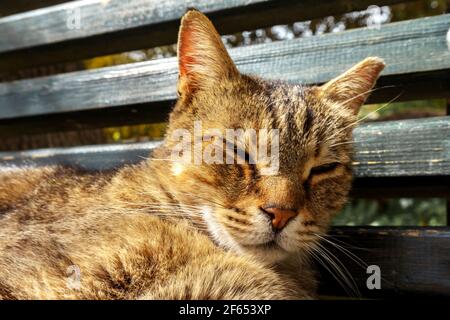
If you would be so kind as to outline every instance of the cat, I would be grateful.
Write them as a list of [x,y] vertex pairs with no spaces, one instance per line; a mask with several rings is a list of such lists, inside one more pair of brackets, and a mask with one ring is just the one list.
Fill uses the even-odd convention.
[[[326,233],[332,218],[346,202],[352,179],[352,131],[357,121],[357,114],[384,67],[382,58],[368,57],[325,85],[308,87],[241,74],[233,62],[210,20],[199,11],[190,10],[182,17],[178,41],[179,80],[177,102],[170,115],[167,133],[163,142],[145,161],[110,172],[84,172],[75,168],[56,166],[7,169],[0,172],[0,298],[5,299],[312,299],[317,297],[315,274],[310,262],[322,235]],[[265,163],[201,164],[170,162],[171,151],[180,142],[173,138],[173,131],[182,128],[192,133],[194,121],[201,121],[203,128],[230,128],[277,129],[279,134],[278,171],[270,175],[261,174]]]

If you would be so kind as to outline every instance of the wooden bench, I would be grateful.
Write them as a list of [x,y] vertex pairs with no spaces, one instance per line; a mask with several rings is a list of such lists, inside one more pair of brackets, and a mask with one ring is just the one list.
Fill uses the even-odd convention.
[[[379,56],[386,60],[387,66],[377,86],[386,88],[373,92],[369,102],[388,102],[397,97],[397,101],[450,97],[450,49],[445,37],[450,28],[450,14],[381,25],[377,28],[364,28],[322,35],[230,49],[230,53],[242,72],[307,84],[320,84],[334,77],[351,65],[368,56]],[[155,122],[165,120],[176,95],[177,66],[175,57],[157,60],[10,82],[0,83],[0,136]],[[0,18],[0,73],[53,63],[71,61],[108,54],[175,43],[179,20],[187,8],[179,1],[152,2],[144,0],[120,1],[41,1],[47,5],[62,4],[36,9],[36,3],[27,8],[27,1],[0,5],[2,12],[14,13],[19,10],[34,10]],[[354,197],[439,197],[449,199],[450,151],[450,116],[363,124],[355,132],[356,139]],[[381,290],[368,290],[366,286],[367,271],[341,252],[333,250],[353,275],[363,296],[436,295],[450,296],[450,227],[336,227],[330,232],[334,237],[348,244],[348,248],[368,264],[380,266],[383,278]],[[376,1],[354,0],[309,1],[241,0],[193,0],[188,4],[208,14],[223,34],[287,23],[364,9],[370,4],[387,5],[405,2],[392,0]],[[45,149],[19,152],[0,152],[0,167],[55,164],[74,165],[89,170],[111,170],[124,164],[140,162],[156,144],[152,142],[123,145],[108,145]],[[323,272],[321,289],[324,294],[343,294],[342,290],[330,276]],[[81,28],[67,28],[67,17],[72,11],[81,15]]]

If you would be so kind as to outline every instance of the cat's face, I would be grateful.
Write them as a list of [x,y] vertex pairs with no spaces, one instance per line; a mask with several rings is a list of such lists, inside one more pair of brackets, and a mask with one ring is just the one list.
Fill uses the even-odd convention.
[[[179,63],[180,71],[179,90],[180,98],[172,114],[166,142],[169,149],[180,143],[172,138],[172,133],[177,129],[184,128],[194,135],[194,122],[201,123],[202,132],[207,134],[208,129],[218,129],[223,132],[227,129],[278,129],[279,146],[277,171],[270,175],[264,174],[264,169],[274,164],[269,162],[232,164],[184,163],[172,163],[173,177],[184,191],[194,195],[196,207],[201,206],[202,222],[216,242],[235,251],[249,253],[268,261],[276,261],[290,253],[308,249],[328,228],[331,218],[344,204],[351,185],[351,134],[359,108],[368,95],[384,65],[379,58],[368,58],[339,77],[320,87],[310,87],[267,81],[240,74],[228,55],[215,29],[206,17],[195,11],[190,11],[183,17],[179,40]],[[248,157],[249,143],[238,147]],[[213,142],[204,140],[201,144],[204,150]]]

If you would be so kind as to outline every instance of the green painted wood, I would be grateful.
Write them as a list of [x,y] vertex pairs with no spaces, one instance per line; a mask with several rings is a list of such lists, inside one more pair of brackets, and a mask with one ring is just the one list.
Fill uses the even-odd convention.
[[[365,9],[370,5],[387,5],[407,1],[395,0],[356,0],[352,1],[344,0],[321,1],[305,0],[300,1],[276,0],[191,0],[187,1],[171,0],[162,1],[148,0],[133,0],[129,1],[115,0],[95,0],[93,1],[72,1],[64,4],[35,11],[27,12],[8,17],[0,18],[0,29],[2,33],[0,40],[0,71],[4,71],[51,63],[81,59],[96,56],[175,43],[180,18],[188,8],[195,8],[209,14],[222,34],[227,34],[269,26],[307,20],[323,16]],[[40,47],[36,51],[27,48]]]
[[[347,269],[356,283],[362,297],[371,297],[386,298],[390,296],[394,297],[413,295],[424,295],[450,297],[450,262],[448,258],[448,252],[450,252],[450,227],[445,227],[334,227],[330,232],[329,240],[343,247],[362,260],[360,265],[334,245],[324,242],[325,245],[333,254]],[[346,292],[342,288],[325,269],[321,268],[320,290],[322,294],[347,296]],[[371,274],[366,273],[368,265],[375,265],[379,267],[381,272],[381,290],[368,290],[366,283],[367,279]]]
[[[321,83],[339,74],[355,63],[368,56],[378,56],[385,59],[387,66],[382,76],[394,76],[409,73],[424,73],[450,69],[450,53],[445,38],[450,25],[450,15],[437,16],[389,24],[377,29],[364,28],[338,33],[231,49],[230,53],[242,72],[259,75],[271,79],[279,79],[303,84]],[[148,103],[159,103],[173,100],[176,96],[177,67],[175,58],[164,59],[46,77],[0,84],[0,119],[7,119],[48,114],[79,111]],[[442,89],[448,93],[450,84],[442,83]]]
[[[450,176],[450,117],[440,117],[364,124],[354,130],[355,149],[354,164],[354,173],[357,178],[367,178],[427,176]],[[148,156],[157,143],[139,143],[124,145],[87,146],[71,148],[58,148],[17,152],[0,152],[0,166],[4,168],[13,166],[36,165],[52,165],[57,164],[75,166],[87,170],[111,170],[126,164],[137,163]]]
[[359,176],[386,176],[387,171],[393,176],[450,175],[450,117],[437,117],[435,118],[406,120],[402,121],[390,121],[373,124],[364,124],[355,130],[356,151],[355,164]]
[[[158,101],[151,103],[147,103],[92,109],[85,111],[51,113],[34,116],[0,120],[0,138],[16,136],[27,134],[38,134],[71,130],[90,129],[137,124],[160,123],[168,120],[168,114],[175,102],[173,99],[166,101]],[[396,97],[395,101],[404,101],[433,98],[445,98],[450,96],[450,70],[440,70],[433,72],[427,72],[389,76],[385,76],[377,81],[379,90],[374,91],[369,98],[368,103],[376,103],[387,102]]]

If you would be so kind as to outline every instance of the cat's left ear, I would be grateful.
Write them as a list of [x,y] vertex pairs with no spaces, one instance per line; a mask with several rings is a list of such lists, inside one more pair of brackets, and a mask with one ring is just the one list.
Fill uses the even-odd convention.
[[178,40],[178,53],[179,75],[178,90],[181,95],[191,94],[200,89],[214,86],[224,79],[233,77],[239,75],[238,70],[229,56],[220,36],[211,22],[205,15],[196,10],[189,10],[183,17],[181,23]]
[[360,62],[341,75],[336,78],[331,80],[319,88],[322,97],[324,97],[342,104],[356,115],[358,113],[360,108],[369,95],[379,76],[385,65],[384,61],[377,57],[369,57]]

